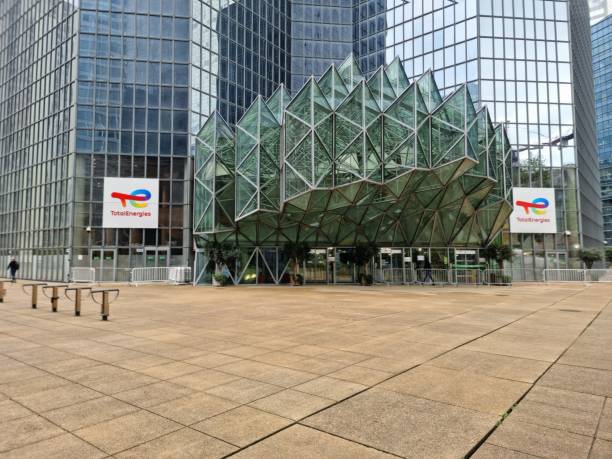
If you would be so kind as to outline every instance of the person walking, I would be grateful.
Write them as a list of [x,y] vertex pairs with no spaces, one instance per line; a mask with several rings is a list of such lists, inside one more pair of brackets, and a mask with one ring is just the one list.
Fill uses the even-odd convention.
[[11,280],[14,284],[16,281],[16,274],[19,269],[20,266],[15,257],[13,257],[9,263],[7,267],[7,269],[10,273],[11,277]]
[[429,280],[431,281],[432,285],[436,285],[432,275],[432,267],[430,262],[429,259],[426,259],[424,265],[425,271],[425,275],[422,283],[426,283],[428,279]]

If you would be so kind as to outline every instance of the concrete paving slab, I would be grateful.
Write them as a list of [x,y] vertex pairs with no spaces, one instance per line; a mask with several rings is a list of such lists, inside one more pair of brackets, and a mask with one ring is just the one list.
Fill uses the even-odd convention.
[[138,411],[137,407],[128,404],[111,397],[104,396],[97,399],[75,404],[70,406],[49,411],[44,413],[45,417],[66,430],[72,431],[119,417]]
[[333,404],[333,400],[328,399],[289,389],[288,389],[250,403],[250,406],[290,419],[298,420],[313,413]]
[[321,397],[337,401],[342,400],[358,392],[365,390],[367,386],[323,376],[321,377],[293,387],[294,390],[304,392]]
[[599,415],[604,405],[605,399],[604,397],[566,390],[548,387],[538,384],[532,388],[526,396],[524,400],[545,404],[576,411],[585,411],[591,414]]
[[29,416],[4,422],[0,426],[0,453],[4,453],[23,446],[60,435],[66,432],[48,421],[37,415]]
[[539,457],[521,452],[500,447],[489,443],[484,443],[471,457],[475,459],[534,459]]
[[438,367],[459,370],[463,370],[495,377],[530,383],[532,383],[543,374],[550,365],[550,363],[546,362],[475,351],[460,348],[452,351],[442,356],[432,360],[429,364]]
[[238,378],[230,382],[212,387],[204,392],[226,399],[239,404],[246,404],[284,390],[282,387],[244,378]]
[[13,420],[29,416],[34,413],[20,404],[7,398],[0,401],[0,423],[2,423]]
[[547,427],[583,435],[594,436],[597,428],[599,414],[580,410],[573,410],[553,405],[540,403],[529,400],[523,400],[514,410],[511,415],[513,420],[525,423]]
[[405,457],[463,457],[495,424],[499,418],[495,416],[395,392],[379,389],[372,389],[306,419],[303,424],[377,449]]
[[540,379],[540,384],[550,387],[603,396],[612,397],[612,371],[556,364]]
[[248,459],[261,458],[261,459],[290,457],[296,459],[328,458],[343,459],[385,459],[395,457],[367,447],[303,426],[296,425],[238,453],[235,457],[242,459]]
[[608,441],[597,438],[595,441],[590,452],[589,459],[608,459],[612,457],[612,441]]
[[181,429],[180,425],[169,420],[146,411],[138,411],[138,412],[130,414],[107,421],[75,431],[74,434],[108,454],[115,454],[124,450],[152,440],[163,435]]
[[236,450],[238,448],[189,428],[184,428],[135,447],[122,452],[114,456],[120,459],[143,459],[156,458],[179,459],[214,459],[224,457]]
[[289,419],[285,418],[250,407],[246,406],[241,406],[193,425],[192,428],[220,439],[237,446],[244,447],[287,426],[293,422]]
[[511,415],[489,438],[487,442],[501,447],[522,452],[540,457],[576,459],[587,458],[592,441],[591,437],[576,434],[565,431],[514,421]]
[[66,433],[52,438],[18,448],[2,454],[3,459],[55,459],[78,458],[96,459],[107,457],[107,454],[91,445],[79,438],[71,434]]
[[202,391],[240,379],[238,376],[220,372],[218,371],[206,369],[207,370],[200,370],[194,373],[192,373],[169,380],[172,383],[187,387],[193,390]]
[[205,419],[229,410],[235,408],[238,404],[204,393],[197,392],[191,395],[157,405],[149,408],[149,410],[160,415],[178,422],[184,425],[190,425]]
[[600,420],[599,425],[597,432],[597,437],[605,440],[612,441],[612,398],[607,398],[605,404]]
[[186,387],[166,381],[159,382],[114,394],[114,397],[118,399],[139,407],[144,408],[160,404],[168,401],[173,400],[192,394],[194,391]]
[[15,400],[30,409],[37,412],[42,412],[54,409],[93,399],[100,397],[100,393],[78,384],[71,383],[41,391],[36,391],[29,394],[14,396]]

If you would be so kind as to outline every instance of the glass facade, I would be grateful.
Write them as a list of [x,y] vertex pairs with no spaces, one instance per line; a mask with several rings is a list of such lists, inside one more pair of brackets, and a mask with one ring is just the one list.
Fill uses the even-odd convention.
[[43,2],[34,0],[0,2],[0,264],[5,268],[11,255],[19,256],[21,268],[19,275],[26,277],[61,280],[68,269],[72,234],[71,227],[73,183],[70,176],[75,162],[71,147],[74,137],[74,109],[76,88],[73,78],[77,46],[78,16],[72,1]]
[[[515,265],[527,269],[573,266],[577,249],[601,241],[598,202],[594,134],[588,131],[594,111],[585,66],[590,69],[588,7],[586,0],[476,0],[472,1],[334,0],[243,0],[94,0],[41,2],[32,0],[6,0],[0,4],[0,120],[2,124],[0,160],[0,262],[15,254],[21,258],[24,277],[65,280],[71,266],[96,268],[108,279],[124,280],[131,267],[190,264],[193,252],[192,227],[193,161],[197,134],[214,112],[232,131],[258,96],[288,100],[312,74],[320,78],[333,62],[338,66],[350,51],[367,80],[399,55],[408,78],[414,79],[431,69],[444,98],[464,83],[478,110],[486,104],[495,123],[505,123],[512,146],[514,185],[557,188],[558,235],[503,235],[516,249]],[[101,224],[102,186],[104,176],[160,179],[160,223],[158,229],[104,229]]]
[[[114,0],[110,1],[81,0],[79,18],[79,53],[77,78],[74,210],[73,266],[93,267],[99,269],[103,280],[125,280],[130,267],[186,265],[190,258],[190,195],[189,124],[191,5],[189,0],[161,1]],[[102,227],[103,177],[137,177],[156,178],[160,180],[159,229],[106,229]]]
[[[386,247],[484,247],[494,240],[506,222],[511,210],[511,148],[502,125],[493,126],[486,108],[476,111],[465,84],[443,100],[431,72],[410,83],[399,59],[380,69],[366,81],[352,55],[338,68],[332,65],[318,81],[311,77],[292,99],[282,87],[268,100],[258,98],[232,130],[219,114],[212,114],[196,138],[194,222],[198,246],[211,239],[245,249],[255,246],[259,250],[270,251],[268,264],[278,265],[277,249],[286,242],[306,242],[314,248],[349,248],[361,243],[372,243]],[[278,283],[278,271],[271,270],[268,275]]]
[[[384,36],[385,62],[397,55],[403,58],[409,78],[431,68],[444,95],[466,81],[471,95],[478,105],[488,107],[494,122],[505,123],[513,149],[513,178],[515,186],[540,187],[555,187],[557,197],[558,234],[552,235],[512,234],[505,232],[504,239],[513,245],[515,252],[514,265],[535,272],[545,268],[562,268],[577,265],[576,254],[582,243],[580,202],[578,188],[577,154],[593,155],[593,151],[576,151],[572,75],[572,44],[570,40],[570,10],[568,1],[527,0],[523,1],[497,0],[457,1],[452,2],[415,0],[409,3],[398,0],[360,2],[359,40],[355,47],[362,66],[372,72],[379,63],[382,48],[379,37]],[[384,34],[378,33],[384,20]],[[363,36],[366,32],[370,33],[364,41]]]
[[341,63],[351,51],[353,46],[353,0],[298,0],[291,2],[291,79],[290,88],[298,90],[310,75],[322,75],[332,63]]
[[596,106],[598,145],[601,176],[602,205],[604,224],[604,238],[607,242],[608,247],[612,247],[612,43],[612,14],[595,25],[592,30],[593,62],[593,68]]

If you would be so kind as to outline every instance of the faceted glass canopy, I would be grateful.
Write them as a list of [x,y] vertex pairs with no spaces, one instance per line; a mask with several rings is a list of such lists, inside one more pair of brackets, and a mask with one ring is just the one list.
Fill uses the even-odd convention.
[[312,76],[292,98],[282,84],[268,100],[258,97],[232,130],[216,112],[210,116],[196,139],[195,172],[194,233],[238,245],[277,246],[289,241],[307,241],[313,246],[350,246],[369,241],[384,246],[483,246],[491,242],[503,227],[511,211],[511,150],[502,126],[493,126],[486,108],[476,111],[465,84],[443,100],[430,72],[410,83],[398,58],[366,80],[351,55],[339,68],[331,66],[318,81]]

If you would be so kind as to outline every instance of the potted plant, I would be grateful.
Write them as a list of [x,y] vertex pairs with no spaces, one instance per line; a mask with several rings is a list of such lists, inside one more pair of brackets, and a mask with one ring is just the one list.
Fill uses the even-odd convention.
[[361,285],[365,286],[369,286],[373,284],[373,277],[369,270],[371,261],[380,251],[379,247],[372,243],[367,243],[363,244],[357,244],[353,251],[353,260],[358,269],[358,278]]
[[510,246],[497,243],[493,243],[486,247],[479,250],[481,255],[481,256],[486,259],[488,268],[491,269],[492,262],[495,262],[499,268],[501,274],[491,271],[489,281],[492,284],[500,283],[503,284],[510,284],[512,280],[510,276],[508,276],[503,273],[504,267],[504,262],[512,260],[514,255]]
[[233,249],[228,245],[213,240],[208,242],[206,246],[209,263],[208,267],[212,274],[212,281],[214,286],[221,287],[229,284],[231,281],[230,277],[226,274],[228,264],[235,258]]
[[579,253],[579,258],[585,265],[588,270],[592,269],[593,264],[598,261],[601,261],[602,259],[601,253],[597,251],[589,249],[582,249]]
[[286,258],[290,260],[291,266],[291,281],[294,286],[303,285],[304,279],[300,272],[300,266],[310,255],[310,247],[308,243],[304,241],[305,242],[288,241],[283,248],[283,253]]

